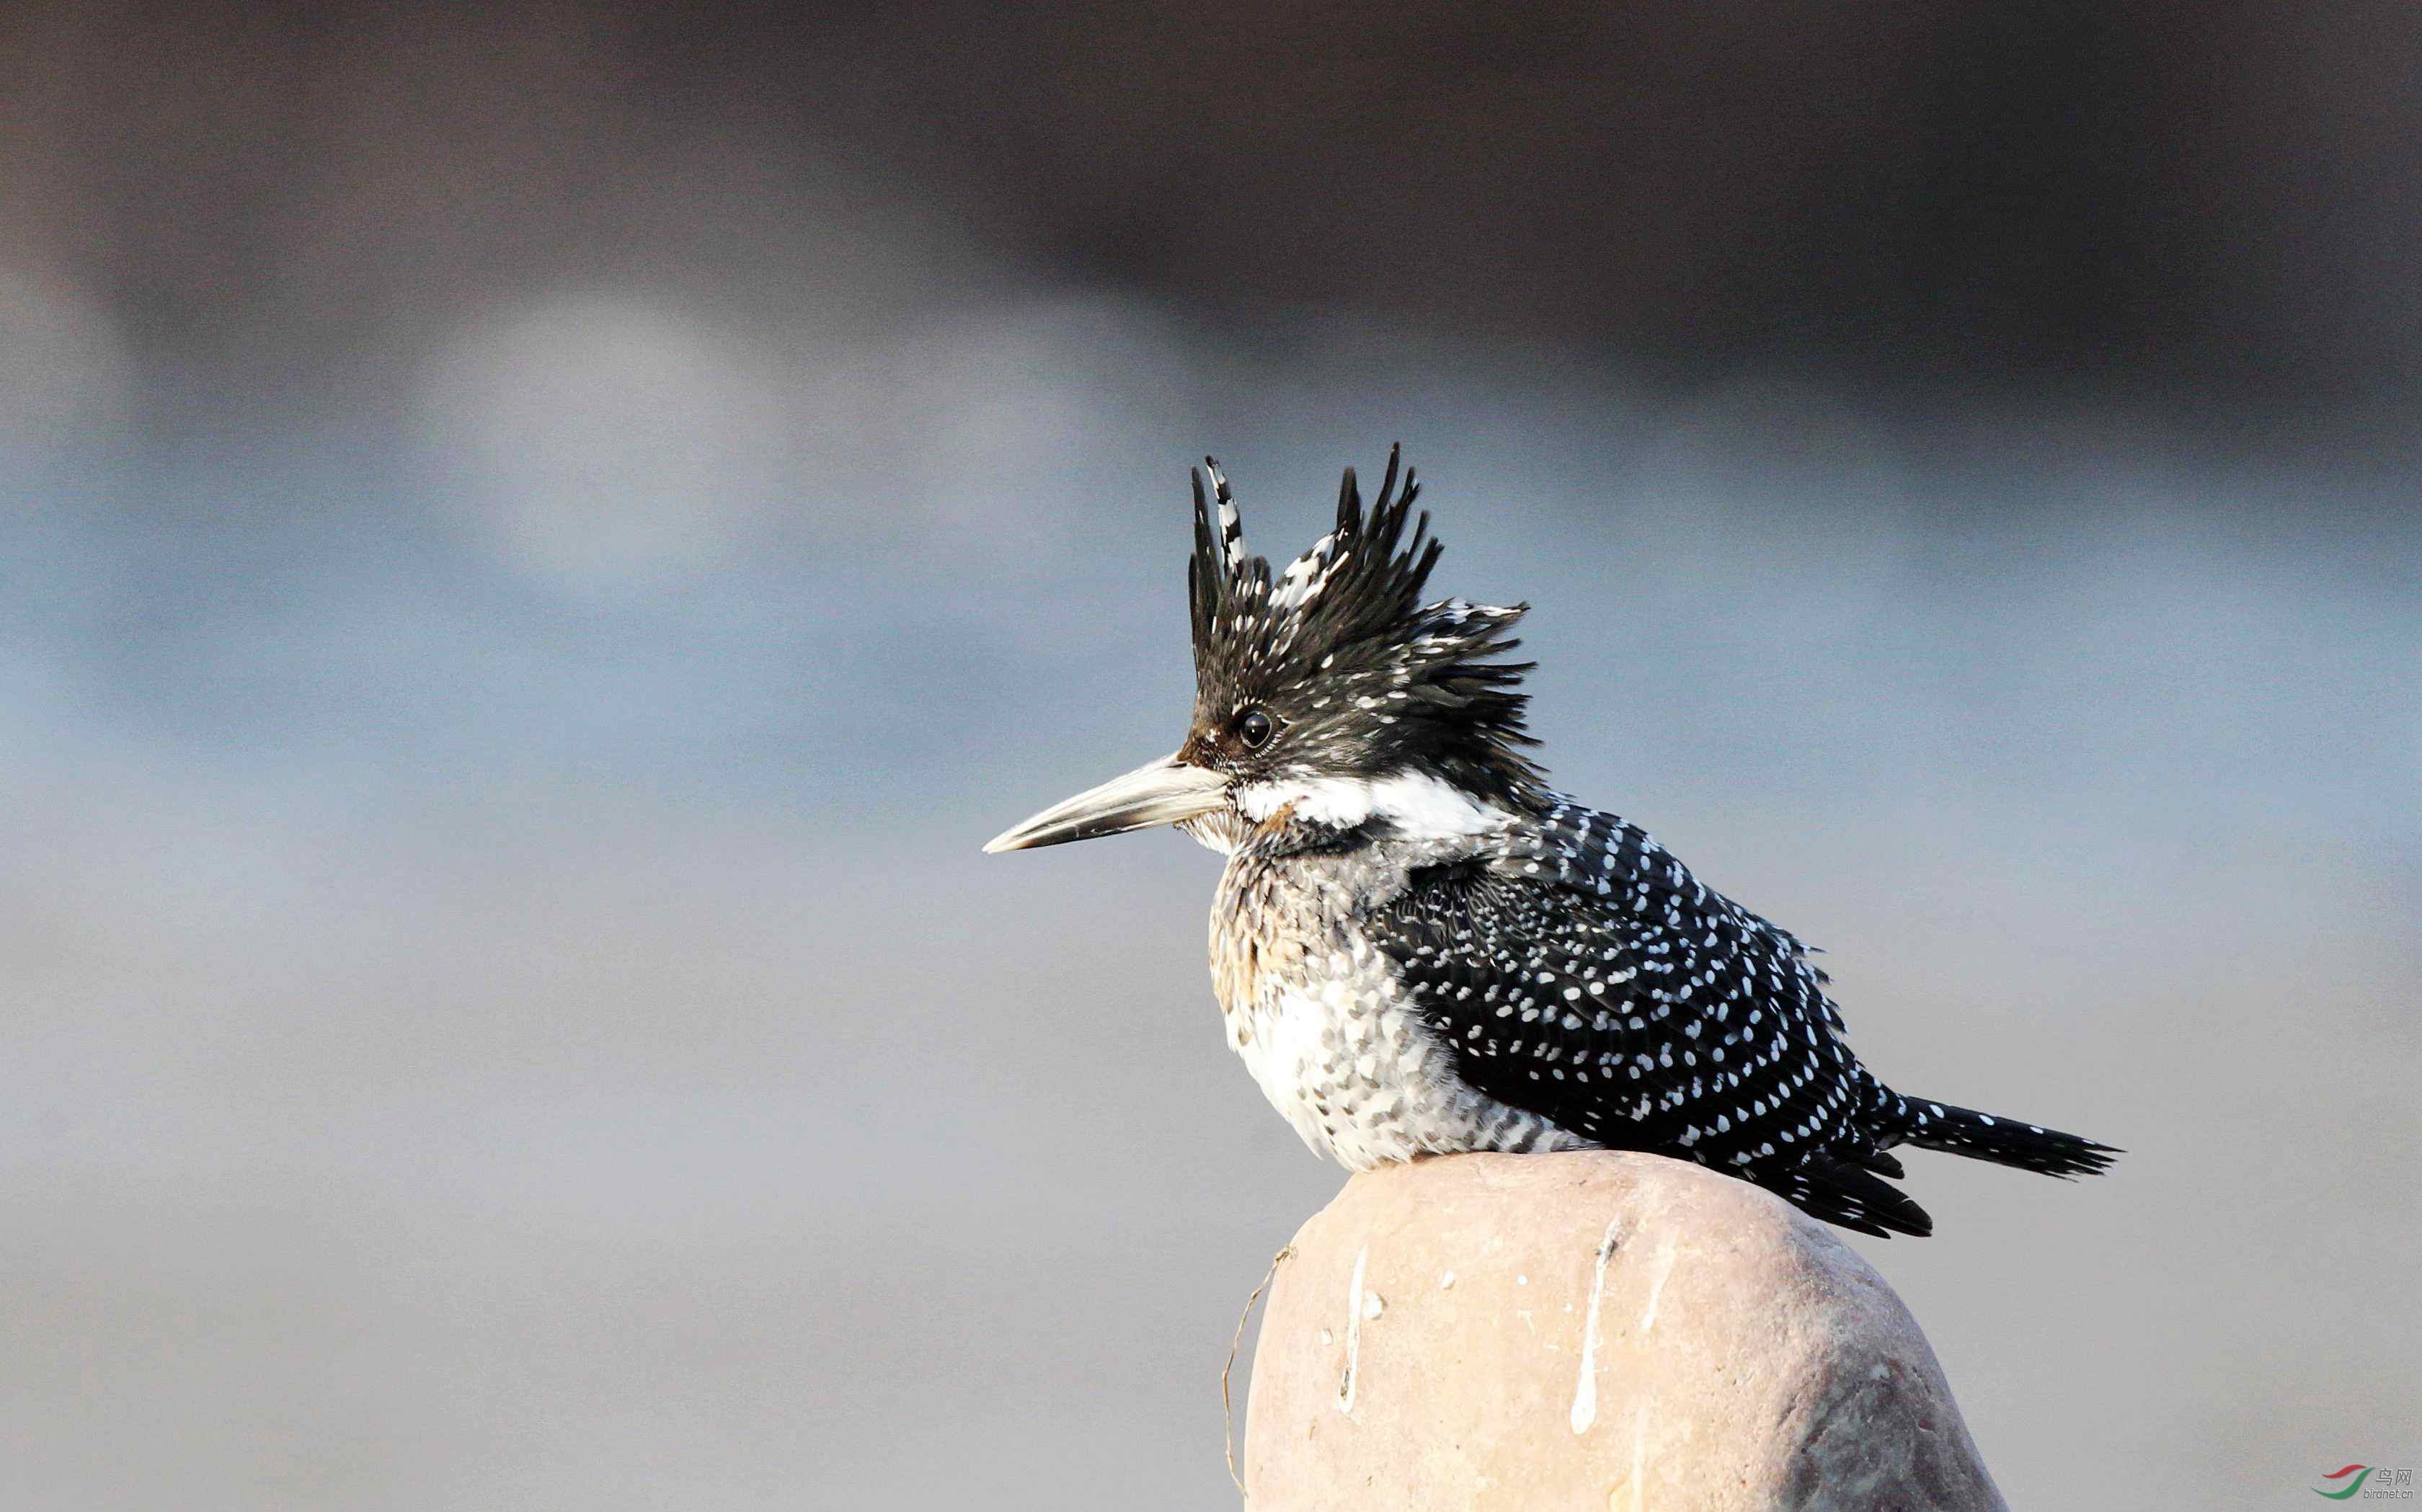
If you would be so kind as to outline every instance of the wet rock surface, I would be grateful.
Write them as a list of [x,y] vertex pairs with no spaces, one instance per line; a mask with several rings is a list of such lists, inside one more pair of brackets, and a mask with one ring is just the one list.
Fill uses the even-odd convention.
[[1252,1373],[1244,1457],[1250,1506],[1260,1509],[1568,1508],[1724,1512],[1734,1509],[2003,1509],[1927,1341],[1896,1297],[1832,1232],[1759,1189],[1682,1162],[1635,1153],[1440,1158],[1359,1174],[1299,1232],[1270,1289]]

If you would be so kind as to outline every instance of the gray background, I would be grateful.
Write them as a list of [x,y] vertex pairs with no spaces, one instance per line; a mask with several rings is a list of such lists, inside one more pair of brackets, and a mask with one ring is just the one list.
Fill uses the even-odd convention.
[[1317,533],[1339,468],[1406,441],[1448,543],[1441,591],[1532,603],[1538,728],[1560,782],[1648,825],[1714,883],[1826,946],[1859,1047],[1896,1084],[2126,1145],[2113,1176],[2071,1187],[1919,1154],[1911,1179],[1940,1236],[1862,1245],[1925,1324],[2014,1505],[2294,1505],[2341,1463],[2422,1464],[2415,1164],[2422,672],[2416,512],[2415,21],[2406,7],[2182,11],[2131,7],[1542,8],[1511,33],[1446,7],[794,15],[557,5],[490,22],[405,8],[15,7],[0,31],[0,1504],[11,1508],[1224,1507],[1217,1376],[1237,1310],[1275,1247],[1335,1189],[1222,1047],[1201,953],[1215,858],[1165,834],[990,859],[976,845],[1033,808],[1174,746],[1187,712],[1184,465],[1217,449],[1262,549],[1287,556]]

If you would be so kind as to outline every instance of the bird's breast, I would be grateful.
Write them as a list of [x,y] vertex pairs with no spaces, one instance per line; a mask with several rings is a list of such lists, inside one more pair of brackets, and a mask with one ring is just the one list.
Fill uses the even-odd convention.
[[1229,1041],[1266,1096],[1314,1152],[1358,1170],[1460,1145],[1452,1129],[1470,1096],[1454,1075],[1450,1060],[1403,995],[1393,964],[1363,936],[1351,912],[1319,887],[1293,886],[1283,873],[1226,877],[1211,925],[1212,967]]
[[1335,938],[1345,921],[1329,915],[1316,892],[1296,885],[1277,867],[1239,858],[1225,869],[1210,920],[1210,961],[1217,995],[1234,1028],[1241,1011],[1306,979],[1313,952]]

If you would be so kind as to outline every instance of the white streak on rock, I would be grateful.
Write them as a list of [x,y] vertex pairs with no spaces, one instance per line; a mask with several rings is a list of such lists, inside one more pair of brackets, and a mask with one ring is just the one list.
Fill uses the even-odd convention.
[[1338,1410],[1350,1416],[1354,1407],[1358,1391],[1359,1353],[1360,1338],[1363,1317],[1363,1286],[1368,1251],[1366,1244],[1358,1252],[1350,1282],[1345,1345],[1346,1358],[1338,1395]]
[[1675,1248],[1670,1233],[1660,1245],[1658,1270],[1652,1283],[1646,1306],[1639,1326],[1644,1332],[1653,1328],[1663,1288],[1675,1264]]
[[1644,1490],[1644,1432],[1646,1403],[1643,1400],[1635,1405],[1631,1471],[1629,1475],[1632,1512],[1642,1512]]
[[1596,1359],[1598,1344],[1600,1310],[1607,1268],[1617,1245],[1617,1233],[1621,1222],[1620,1216],[1609,1221],[1596,1252],[1593,1282],[1584,1326],[1583,1344],[1570,1418],[1571,1430],[1577,1435],[1587,1432],[1596,1416]]

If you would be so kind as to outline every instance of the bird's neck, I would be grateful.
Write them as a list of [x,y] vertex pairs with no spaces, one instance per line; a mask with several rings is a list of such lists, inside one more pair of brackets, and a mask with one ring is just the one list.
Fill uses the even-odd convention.
[[1408,768],[1371,775],[1282,775],[1242,785],[1235,795],[1235,810],[1253,824],[1255,833],[1268,827],[1318,844],[1323,834],[1342,836],[1362,831],[1425,841],[1481,836],[1502,829],[1516,818],[1513,811],[1495,799],[1474,793],[1429,771]]

